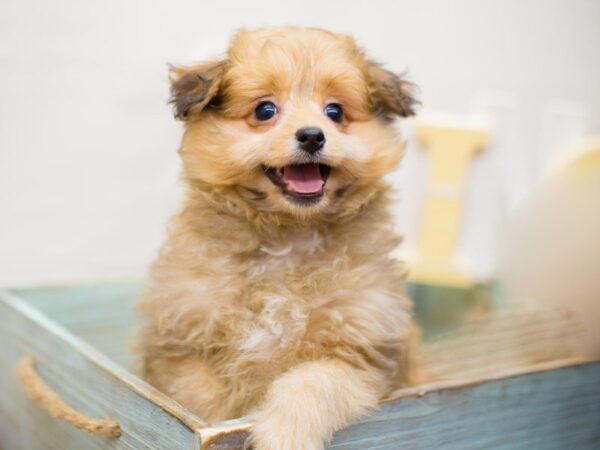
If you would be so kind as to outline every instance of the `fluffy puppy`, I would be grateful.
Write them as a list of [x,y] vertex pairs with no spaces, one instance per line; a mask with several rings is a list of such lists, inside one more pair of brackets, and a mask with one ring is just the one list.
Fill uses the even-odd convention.
[[403,294],[403,266],[388,255],[399,243],[388,212],[388,187],[382,179],[402,158],[403,146],[391,124],[394,116],[412,116],[415,102],[407,82],[368,59],[350,37],[316,29],[272,28],[238,31],[225,57],[190,67],[173,67],[171,75],[173,101],[176,117],[184,121],[185,131],[180,150],[188,192],[182,210],[172,221],[168,239],[151,270],[151,283],[137,305],[149,320],[137,338],[145,379],[206,420],[215,421],[247,415],[256,421],[250,438],[256,450],[320,450],[336,430],[346,426],[377,406],[379,400],[410,380],[411,304]]

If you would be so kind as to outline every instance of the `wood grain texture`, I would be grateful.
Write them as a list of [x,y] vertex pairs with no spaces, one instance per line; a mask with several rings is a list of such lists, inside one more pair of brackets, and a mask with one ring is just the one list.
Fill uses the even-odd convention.
[[[194,430],[202,425],[200,419],[189,414],[174,402],[114,364],[105,357],[60,327],[51,322],[35,309],[9,294],[0,294],[0,339],[2,343],[0,365],[0,449],[136,449],[140,448],[165,449],[190,449],[198,445]],[[29,399],[17,378],[16,367],[19,359],[26,354],[31,354],[37,362],[37,369],[44,382],[67,402],[79,411],[92,417],[111,417],[118,421],[124,433],[118,438],[91,436],[51,417],[36,404]]]
[[[128,448],[240,450],[252,424],[242,419],[209,426],[117,365],[113,361],[130,367],[133,360],[128,349],[135,321],[131,306],[143,286],[139,283],[123,283],[111,285],[68,287],[18,291],[23,301],[6,294],[0,301],[0,416],[0,449]],[[511,311],[470,321],[467,327],[445,334],[439,334],[423,346],[422,357],[430,376],[442,382],[398,391],[392,400],[384,402],[380,410],[360,423],[336,434],[328,449],[400,449],[550,449],[600,449],[600,363],[581,363],[556,359],[573,357],[577,352],[577,323],[560,311]],[[79,410],[93,417],[114,417],[123,425],[124,436],[116,440],[88,436],[50,418],[27,400],[16,380],[14,367],[23,353],[32,353],[46,382]]]
[[119,283],[48,287],[41,289],[23,289],[15,291],[15,295],[24,299],[46,316],[109,357],[114,362],[124,367],[133,367],[134,363],[130,347],[137,325],[133,307],[135,300],[143,289],[143,283],[130,281]]
[[[490,449],[507,450],[598,450],[600,444],[600,363],[578,363],[567,361],[540,366],[536,371],[496,379],[458,382],[445,387],[440,385],[406,390],[399,399],[384,403],[379,411],[355,425],[336,434],[327,450],[355,450],[359,449],[380,450],[486,450]],[[237,422],[231,424],[231,432],[223,431],[223,425],[217,428],[201,430],[202,450],[239,450],[250,426]]]
[[357,426],[339,433],[330,448],[338,450],[362,448],[362,442],[369,442],[369,449],[442,449],[446,450],[485,449],[574,449],[583,450],[600,448],[600,364],[590,364],[546,371],[462,387],[457,387],[433,391],[422,397],[407,398],[384,405],[381,411]]
[[436,381],[479,378],[484,378],[532,366],[539,363],[581,357],[584,336],[583,327],[571,312],[563,310],[530,306],[515,308],[505,308],[472,317],[459,328],[439,334],[422,345],[419,353],[421,365],[427,373],[428,377]]

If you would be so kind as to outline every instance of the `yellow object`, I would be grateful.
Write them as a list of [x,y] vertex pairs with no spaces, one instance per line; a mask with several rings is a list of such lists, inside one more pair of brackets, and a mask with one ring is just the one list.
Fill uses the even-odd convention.
[[468,166],[474,155],[488,143],[488,133],[480,130],[424,124],[416,126],[416,136],[430,152],[430,176],[421,229],[420,244],[416,257],[412,264],[409,279],[419,283],[465,288],[473,286],[473,280],[459,269],[455,261],[455,256],[459,235],[460,221],[462,210],[462,195]]
[[600,136],[594,136],[581,141],[569,151],[565,157],[554,165],[549,174],[552,177],[570,176],[579,178],[587,176],[591,171],[594,177],[600,165]]

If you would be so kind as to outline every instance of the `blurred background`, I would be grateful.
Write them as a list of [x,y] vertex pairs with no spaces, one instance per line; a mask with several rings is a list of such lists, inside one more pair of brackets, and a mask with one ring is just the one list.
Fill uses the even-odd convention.
[[[474,285],[499,278],[504,256],[510,267],[530,256],[522,273],[544,261],[566,259],[549,250],[548,241],[569,247],[572,236],[583,237],[567,267],[598,273],[599,244],[591,217],[597,217],[599,200],[587,186],[588,199],[575,210],[566,194],[560,210],[553,205],[558,194],[544,194],[546,180],[576,153],[594,153],[594,135],[600,134],[600,2],[595,0],[413,1],[242,1],[230,2],[105,0],[100,2],[25,0],[3,0],[0,9],[0,286],[20,286],[143,278],[162,241],[168,217],[178,209],[182,189],[177,151],[182,129],[168,105],[167,63],[189,64],[223,52],[234,29],[270,25],[318,26],[353,35],[373,57],[417,83],[423,107],[417,118],[401,124],[407,140],[407,157],[391,179],[398,189],[394,212],[399,229],[407,236],[399,254],[411,261],[419,259],[427,203],[431,195],[431,150],[418,135],[439,126],[486,135],[485,142],[470,159],[450,195],[458,206],[457,237],[451,264]],[[565,267],[559,266],[536,275],[539,287],[556,273],[564,277]],[[559,220],[551,231],[544,226],[566,215],[574,222],[567,237]],[[588,234],[577,231],[580,222],[588,223]],[[533,295],[535,290],[525,289],[518,295]],[[540,238],[537,252],[533,237]],[[586,251],[586,263],[578,258]]]

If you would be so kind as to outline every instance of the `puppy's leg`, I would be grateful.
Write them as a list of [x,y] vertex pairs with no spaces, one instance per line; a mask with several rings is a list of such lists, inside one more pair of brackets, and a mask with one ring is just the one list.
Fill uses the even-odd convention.
[[261,408],[251,416],[256,422],[251,438],[252,445],[255,450],[321,450],[335,431],[347,426],[377,406],[383,384],[382,377],[376,373],[359,370],[339,360],[318,360],[303,363],[293,368],[274,381]]

